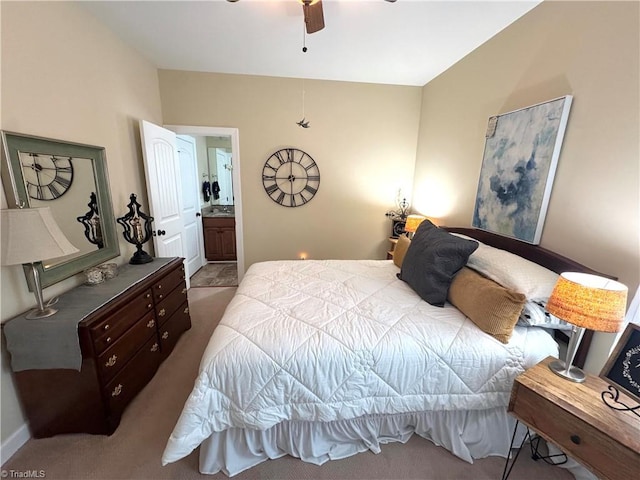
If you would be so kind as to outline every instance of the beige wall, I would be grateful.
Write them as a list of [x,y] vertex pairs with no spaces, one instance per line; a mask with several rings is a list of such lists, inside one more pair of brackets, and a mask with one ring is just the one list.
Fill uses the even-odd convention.
[[[296,259],[303,251],[311,258],[384,258],[391,224],[383,214],[393,206],[398,187],[410,191],[413,175],[420,109],[421,88],[324,81],[304,81],[306,118],[310,121],[310,128],[304,129],[295,124],[302,116],[303,80],[160,70],[159,74],[164,124],[239,128],[245,262],[246,267],[257,261],[276,259]],[[262,169],[266,160],[274,151],[288,146],[302,149],[312,156],[320,168],[321,181],[318,193],[307,205],[297,208],[282,207],[269,199],[262,185]]]
[[[414,188],[414,202],[424,214],[436,216],[439,223],[451,225],[470,225],[484,146],[484,135],[488,117],[568,94],[574,97],[541,241],[542,246],[570,257],[598,270],[615,275],[634,293],[640,279],[639,124],[639,2],[545,2],[424,87],[421,122]],[[589,371],[600,372],[612,340],[611,334],[598,334],[586,366]]]
[[[56,2],[1,2],[2,69],[1,74],[1,129],[105,147],[114,209],[117,216],[123,215],[130,193],[135,192],[146,202],[144,175],[137,121],[144,118],[157,123],[162,123],[157,70],[76,5]],[[1,267],[1,315],[2,321],[35,305],[34,295],[28,291],[21,267]],[[14,390],[3,340],[1,380],[1,442],[5,441],[25,422]],[[81,280],[77,276],[45,290],[45,297],[49,298],[76,285]],[[119,247],[124,254],[117,261],[123,264],[135,250],[122,239]],[[1,208],[6,208],[6,199],[3,191]]]

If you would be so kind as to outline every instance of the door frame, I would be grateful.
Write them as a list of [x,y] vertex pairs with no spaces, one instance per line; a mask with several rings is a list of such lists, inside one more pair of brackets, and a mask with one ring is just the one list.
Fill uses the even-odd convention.
[[234,199],[236,242],[238,282],[242,280],[245,270],[242,211],[242,193],[241,195],[240,169],[239,129],[227,127],[212,127],[180,125],[163,125],[163,127],[176,133],[182,135],[207,136],[227,136],[231,137],[232,152],[232,175]]

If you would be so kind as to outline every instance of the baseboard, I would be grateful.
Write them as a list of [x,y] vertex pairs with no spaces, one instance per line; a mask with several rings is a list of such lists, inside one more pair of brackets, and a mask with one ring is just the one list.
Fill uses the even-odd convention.
[[25,423],[17,430],[5,441],[4,441],[0,447],[0,461],[3,466],[26,442],[32,438],[27,424]]

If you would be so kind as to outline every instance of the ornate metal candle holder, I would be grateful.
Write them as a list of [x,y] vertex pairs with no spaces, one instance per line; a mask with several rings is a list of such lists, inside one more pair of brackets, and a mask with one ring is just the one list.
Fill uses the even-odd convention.
[[123,235],[126,241],[135,245],[137,250],[129,261],[130,264],[144,264],[153,261],[152,257],[142,249],[142,245],[150,239],[152,235],[151,223],[154,221],[153,217],[147,215],[140,210],[141,205],[136,200],[136,195],[132,193],[130,197],[130,201],[128,205],[129,212],[122,217],[116,219],[118,223],[122,226],[124,230]]
[[90,198],[90,202],[86,205],[89,207],[89,211],[83,216],[77,217],[77,221],[83,224],[85,236],[89,242],[95,245],[100,249],[104,247],[104,243],[102,233],[100,222],[100,217],[98,211],[96,193],[91,191]]

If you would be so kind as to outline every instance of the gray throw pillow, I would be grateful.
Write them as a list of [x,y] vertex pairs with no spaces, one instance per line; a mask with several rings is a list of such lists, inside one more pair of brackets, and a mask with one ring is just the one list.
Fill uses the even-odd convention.
[[448,291],[453,278],[466,264],[469,257],[478,247],[478,242],[457,237],[437,227],[428,220],[424,220],[419,226],[405,255],[398,278],[404,281],[424,300],[434,306],[443,307],[447,298]]

